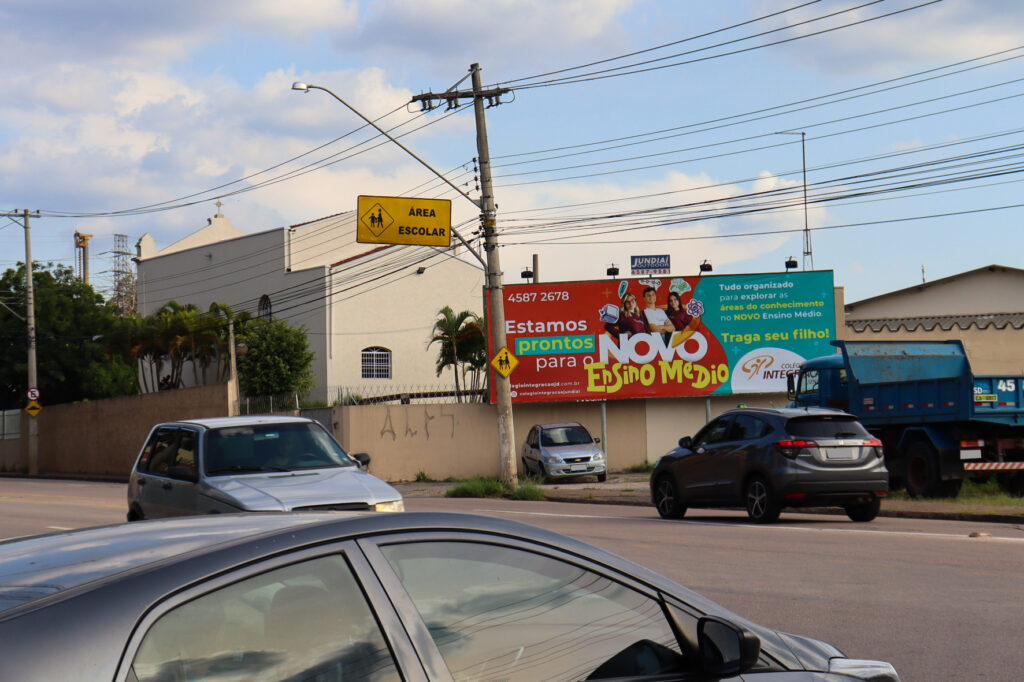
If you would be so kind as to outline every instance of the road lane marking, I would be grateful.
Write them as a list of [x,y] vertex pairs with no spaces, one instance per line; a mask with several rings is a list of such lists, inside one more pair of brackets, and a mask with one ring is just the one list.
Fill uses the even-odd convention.
[[[739,522],[731,523],[693,519],[680,519],[673,522],[687,525],[756,528],[766,531],[793,531],[827,533],[848,533],[871,534],[883,536],[901,536],[919,538],[925,537],[970,540],[975,542],[998,541],[1017,543],[1024,543],[1024,537],[991,536],[982,539],[969,537],[969,532],[959,533],[941,533],[922,531],[913,531],[877,530],[853,528],[811,528],[783,525],[765,525]],[[651,521],[663,524],[671,523],[659,518],[639,516],[622,516],[571,514],[544,512],[480,509],[473,510],[478,513],[552,517],[561,518],[568,518]]]

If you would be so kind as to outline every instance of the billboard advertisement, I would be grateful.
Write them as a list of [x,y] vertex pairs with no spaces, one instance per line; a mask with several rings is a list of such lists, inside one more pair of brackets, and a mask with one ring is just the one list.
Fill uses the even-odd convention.
[[802,360],[835,352],[830,342],[836,335],[832,271],[690,277],[646,277],[633,279],[505,285],[506,347],[518,362],[509,377],[513,402],[526,402],[696,396],[786,391],[786,374],[797,369]]

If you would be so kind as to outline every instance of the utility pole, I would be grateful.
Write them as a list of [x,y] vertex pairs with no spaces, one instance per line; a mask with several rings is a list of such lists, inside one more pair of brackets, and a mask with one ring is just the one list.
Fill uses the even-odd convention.
[[[28,348],[27,367],[28,390],[37,388],[36,331],[35,324],[34,301],[33,262],[31,251],[30,224],[30,216],[39,217],[39,212],[31,213],[25,208],[23,211],[0,214],[5,217],[16,219],[22,218],[25,237],[26,302],[26,317]],[[28,424],[28,446],[29,471],[30,475],[38,474],[39,455],[38,448],[38,424],[36,417],[30,416]]]
[[[446,100],[450,108],[456,108],[459,99],[473,98],[476,122],[477,146],[481,195],[478,205],[486,255],[486,278],[490,310],[490,356],[494,356],[506,343],[503,289],[503,273],[501,269],[496,230],[496,204],[494,198],[485,115],[485,99],[490,107],[501,103],[500,96],[509,92],[507,88],[483,89],[479,64],[473,63],[470,67],[472,91],[456,90],[461,81],[443,93],[427,93],[414,96],[411,101],[420,103],[429,110],[435,100]],[[509,379],[495,371],[497,412],[497,424],[501,480],[514,488],[518,483],[515,461],[514,427]]]
[[804,271],[808,270],[808,261],[810,264],[810,269],[814,270],[813,254],[811,240],[811,234],[809,228],[808,213],[807,175],[806,152],[806,131],[778,131],[773,134],[796,135],[800,135],[801,139],[803,183],[803,201],[804,223],[803,246],[803,256],[802,265]]

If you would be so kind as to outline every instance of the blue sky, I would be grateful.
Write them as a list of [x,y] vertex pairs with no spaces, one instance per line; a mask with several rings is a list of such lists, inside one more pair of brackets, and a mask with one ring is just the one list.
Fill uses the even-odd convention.
[[[108,287],[115,233],[127,235],[131,244],[148,231],[162,247],[205,225],[220,198],[224,214],[243,231],[255,232],[354,209],[358,194],[454,196],[393,144],[350,155],[349,146],[370,139],[354,115],[323,92],[291,92],[293,80],[328,86],[369,117],[410,132],[402,141],[474,195],[472,163],[476,154],[472,110],[422,112],[407,104],[414,93],[446,90],[479,62],[485,83],[514,88],[506,103],[487,110],[505,279],[515,283],[536,252],[544,280],[601,278],[611,262],[626,272],[630,255],[671,254],[674,275],[692,275],[706,258],[718,274],[779,271],[789,255],[802,261],[804,216],[800,136],[779,131],[806,132],[808,211],[815,269],[832,269],[849,302],[908,286],[949,275],[994,263],[1023,268],[1020,152],[1024,149],[1024,6],[1010,0],[864,0],[691,2],[626,0],[322,0],[143,3],[123,1],[9,0],[0,6],[0,33],[8,55],[0,67],[0,209],[42,211],[32,224],[34,258],[73,264],[73,232],[93,233],[90,269],[99,288]],[[24,258],[23,230],[9,221],[0,228],[0,269]],[[471,235],[475,207],[455,195],[454,214]],[[265,182],[312,162],[322,167],[281,181]],[[537,85],[561,69],[579,82]],[[168,210],[129,211],[155,203]]]

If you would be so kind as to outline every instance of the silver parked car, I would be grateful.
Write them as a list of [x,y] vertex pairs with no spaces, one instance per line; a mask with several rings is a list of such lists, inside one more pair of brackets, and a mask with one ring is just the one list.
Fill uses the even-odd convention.
[[395,488],[364,471],[370,457],[364,453],[349,455],[319,423],[304,418],[262,416],[200,419],[157,424],[151,431],[133,467],[128,488],[129,521],[149,518],[246,511],[348,510],[377,511],[405,511],[401,495]]
[[545,480],[565,477],[585,475],[596,475],[600,483],[606,481],[606,460],[598,438],[593,438],[584,426],[577,422],[560,422],[562,423],[539,424],[532,427],[522,448],[521,459],[524,473],[535,473]]

